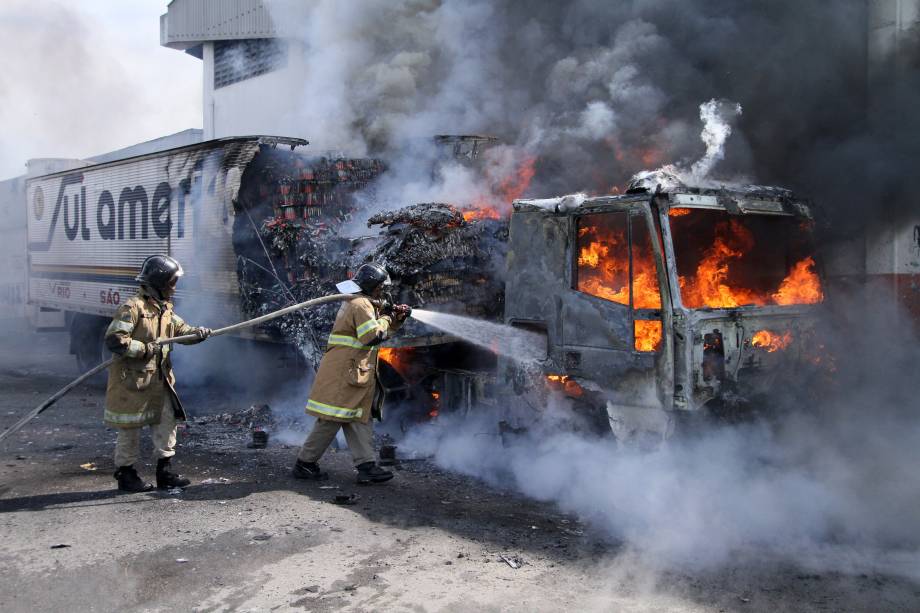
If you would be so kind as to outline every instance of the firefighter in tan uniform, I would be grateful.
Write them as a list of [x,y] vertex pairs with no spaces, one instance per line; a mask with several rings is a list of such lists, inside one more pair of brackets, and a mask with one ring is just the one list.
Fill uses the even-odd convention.
[[340,307],[306,405],[306,412],[316,417],[315,425],[302,446],[293,470],[294,477],[308,479],[326,479],[329,475],[320,470],[318,461],[337,434],[338,430],[342,428],[358,474],[357,483],[364,484],[387,481],[394,475],[376,465],[371,417],[381,419],[383,392],[377,381],[378,344],[401,326],[410,313],[409,306],[399,305],[389,308],[382,315],[378,304],[384,287],[390,284],[389,274],[379,264],[365,264],[359,268],[353,279],[338,284],[339,292],[356,294],[355,298]]
[[105,334],[105,344],[116,356],[109,370],[104,417],[105,425],[118,429],[115,453],[116,478],[119,490],[131,492],[147,491],[152,488],[139,477],[134,466],[139,457],[140,435],[142,426],[150,426],[156,460],[156,484],[158,488],[184,487],[191,482],[170,470],[170,460],[175,454],[177,420],[186,420],[186,415],[174,388],[175,380],[171,365],[169,345],[160,345],[157,340],[194,333],[199,339],[184,344],[194,344],[208,337],[210,329],[190,326],[174,313],[170,299],[175,292],[176,282],[184,273],[178,262],[169,256],[155,255],[146,259],[136,279],[140,284],[139,293],[119,307]]

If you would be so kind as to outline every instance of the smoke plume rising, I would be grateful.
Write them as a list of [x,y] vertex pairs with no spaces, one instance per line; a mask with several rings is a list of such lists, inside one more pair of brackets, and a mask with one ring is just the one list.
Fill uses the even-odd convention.
[[[909,135],[917,125],[914,115],[869,123],[866,78],[867,10],[863,3],[844,0],[804,4],[792,1],[740,3],[727,1],[602,2],[591,0],[563,3],[410,0],[353,4],[325,1],[307,4],[278,0],[270,3],[277,23],[302,42],[305,62],[301,113],[290,118],[297,127],[310,126],[310,138],[317,148],[347,148],[351,154],[388,154],[434,134],[494,134],[521,157],[536,157],[536,174],[526,196],[544,197],[579,191],[606,193],[639,171],[707,159],[718,176],[745,176],[758,183],[788,186],[834,209],[833,228],[842,232],[856,228],[883,197],[899,212],[907,206],[891,194],[902,194],[911,162],[920,159]],[[696,119],[701,101],[728,98],[746,110],[736,121],[723,161],[705,158]],[[425,199],[417,182],[394,181],[413,187],[404,195],[397,189],[392,196],[406,204]],[[445,181],[421,183],[440,193]]]

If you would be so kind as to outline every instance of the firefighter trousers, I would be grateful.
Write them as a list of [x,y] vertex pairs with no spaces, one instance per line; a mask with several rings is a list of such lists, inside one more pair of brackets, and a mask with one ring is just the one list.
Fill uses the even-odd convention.
[[[174,456],[177,437],[176,417],[171,397],[169,393],[165,394],[159,423],[150,426],[153,445],[153,457],[157,460]],[[116,467],[130,466],[138,461],[140,454],[140,440],[142,428],[123,428],[118,430],[114,459]]]
[[368,462],[374,462],[374,447],[372,423],[348,422],[339,422],[317,418],[312,430],[303,444],[298,455],[299,460],[310,463],[318,461],[332,442],[341,426],[355,466]]

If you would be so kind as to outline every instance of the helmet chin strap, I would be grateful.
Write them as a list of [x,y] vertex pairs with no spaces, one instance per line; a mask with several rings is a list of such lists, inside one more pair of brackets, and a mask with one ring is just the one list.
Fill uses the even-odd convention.
[[162,292],[158,289],[148,284],[142,284],[141,288],[143,288],[153,297],[157,300],[161,302],[165,302],[168,300],[164,296]]

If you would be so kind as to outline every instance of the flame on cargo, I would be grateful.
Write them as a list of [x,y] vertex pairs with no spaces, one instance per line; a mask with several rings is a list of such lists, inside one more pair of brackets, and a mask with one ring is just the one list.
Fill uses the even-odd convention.
[[432,403],[431,404],[432,407],[428,414],[430,418],[434,418],[439,415],[440,405],[440,398],[441,394],[437,391],[432,391],[431,394]]
[[573,379],[566,375],[547,374],[546,377],[547,384],[550,389],[557,391],[561,391],[567,395],[574,398],[580,398],[584,393],[584,389]]
[[498,210],[490,206],[483,201],[478,201],[472,205],[476,208],[469,209],[462,212],[464,220],[469,221],[484,219],[501,219],[502,217]]
[[521,161],[510,174],[495,175],[496,170],[488,166],[485,171],[491,194],[476,199],[467,210],[463,211],[463,218],[467,221],[483,219],[501,219],[509,214],[511,202],[522,197],[528,188],[536,172],[536,157],[528,156]]
[[781,334],[765,330],[760,330],[754,334],[751,341],[751,345],[758,348],[763,349],[770,353],[780,350],[786,349],[791,343],[793,339],[791,332],[785,332]]

